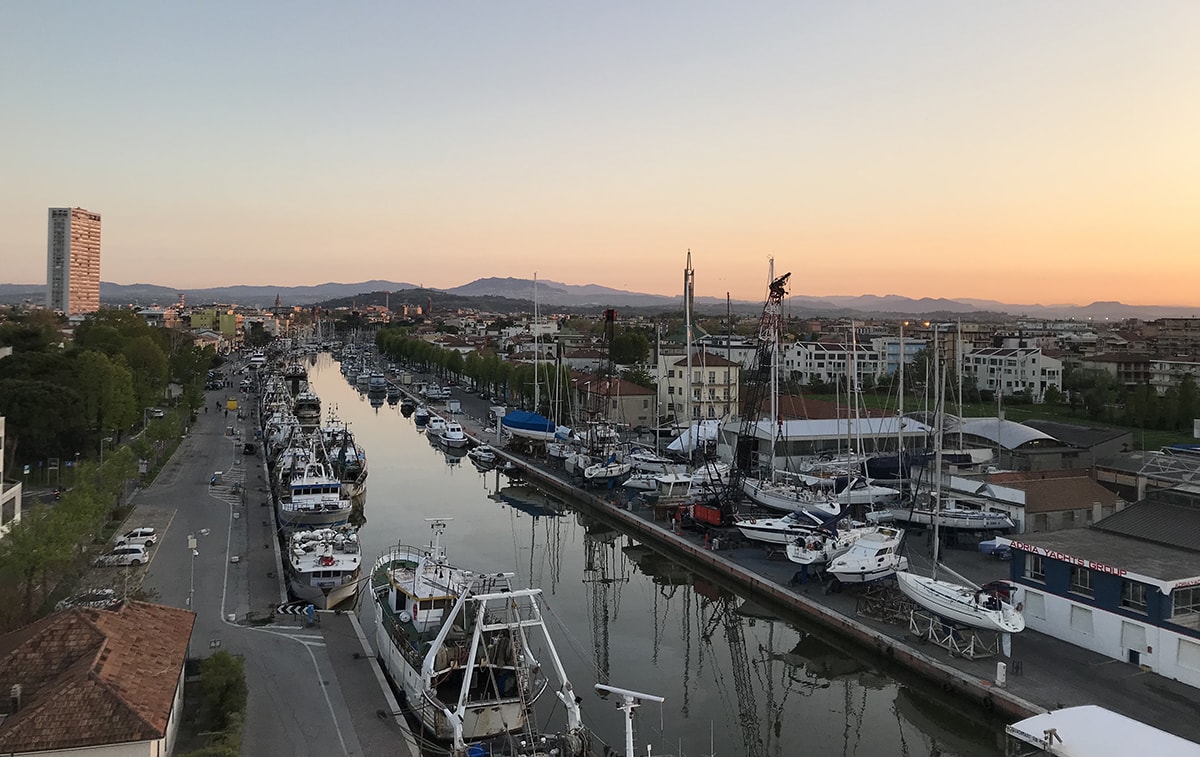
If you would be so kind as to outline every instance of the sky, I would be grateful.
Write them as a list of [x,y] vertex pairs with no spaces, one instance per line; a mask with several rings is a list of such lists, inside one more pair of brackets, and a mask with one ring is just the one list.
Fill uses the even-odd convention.
[[75,205],[103,214],[102,280],[192,288],[238,284],[299,285],[383,279],[445,289],[489,276],[543,279],[661,294],[680,293],[686,252],[692,250],[697,295],[762,299],[771,257],[796,294],[977,298],[1024,304],[1081,304],[1110,299],[1132,304],[1200,305],[1200,2],[1181,1],[728,2],[302,2],[39,2],[0,4],[0,282],[45,283],[47,207]]

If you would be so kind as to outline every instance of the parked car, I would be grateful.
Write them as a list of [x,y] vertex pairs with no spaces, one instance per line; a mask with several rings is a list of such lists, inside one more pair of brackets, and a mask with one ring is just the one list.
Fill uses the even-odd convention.
[[130,530],[121,535],[116,542],[116,546],[123,546],[128,544],[149,546],[157,542],[158,536],[154,528],[148,527],[138,527]]
[[114,547],[112,551],[97,557],[94,564],[99,567],[132,566],[139,566],[147,563],[149,558],[146,547],[140,544],[130,544]]
[[160,408],[151,408],[149,412],[151,418],[163,418],[165,415],[165,411]]
[[253,443],[245,443],[242,450],[243,454],[252,456],[257,454],[257,446]]
[[978,546],[979,550],[981,554],[988,555],[1000,560],[1007,560],[1011,559],[1011,546],[1006,542],[1000,542],[1001,537],[993,537],[992,539],[981,541]]

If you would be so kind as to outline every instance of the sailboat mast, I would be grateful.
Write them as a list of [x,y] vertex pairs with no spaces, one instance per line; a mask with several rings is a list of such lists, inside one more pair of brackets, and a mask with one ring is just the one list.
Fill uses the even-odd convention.
[[897,463],[903,476],[903,428],[904,406],[904,377],[905,359],[904,328],[907,322],[903,320],[900,324],[899,335],[898,381],[897,438]]
[[684,275],[685,340],[686,359],[685,406],[687,428],[691,430],[692,418],[692,351],[693,337],[691,320],[694,288],[694,272],[692,268],[691,252],[689,247],[687,254],[687,260]]
[[540,347],[538,323],[538,304],[537,281],[537,274],[535,271],[533,281],[534,319],[533,325],[534,339],[534,401],[533,412],[540,412],[540,387],[538,375],[539,353]]
[[934,354],[935,398],[934,475],[934,499],[932,511],[932,518],[934,531],[932,548],[933,578],[937,578],[940,542],[940,517],[942,493],[943,442],[944,422],[944,371],[940,364],[941,345],[938,339],[938,332],[936,324],[934,330],[935,350]]
[[[778,387],[778,358],[779,336],[779,324],[772,324],[769,349],[770,353],[770,387],[769,422],[774,425],[779,417]],[[767,478],[774,480],[775,454],[776,456],[775,443],[777,434],[771,434],[771,440],[769,462],[772,470]],[[775,281],[774,266],[774,259],[770,256],[769,261],[768,296],[771,283]]]

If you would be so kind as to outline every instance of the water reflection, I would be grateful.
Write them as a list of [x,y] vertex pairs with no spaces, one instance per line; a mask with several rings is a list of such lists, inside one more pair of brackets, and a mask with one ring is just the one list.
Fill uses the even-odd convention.
[[[638,743],[672,755],[794,755],[999,755],[996,725],[974,723],[941,702],[939,691],[899,684],[885,673],[882,661],[842,647],[841,641],[729,592],[630,538],[603,521],[574,511],[534,487],[489,470],[450,461],[441,446],[418,433],[413,419],[391,406],[376,412],[348,382],[326,355],[308,373],[324,403],[336,403],[370,458],[370,527],[361,534],[365,556],[372,559],[392,543],[424,544],[429,517],[453,517],[445,541],[452,561],[479,571],[513,571],[519,584],[543,589],[546,615],[563,662],[582,700],[586,721],[608,744],[622,744],[622,715],[590,690],[593,683],[602,682],[664,696],[667,702],[638,710]],[[544,720],[554,728],[561,722],[561,708],[548,696],[539,704]],[[363,623],[373,624],[371,603],[365,603]]]

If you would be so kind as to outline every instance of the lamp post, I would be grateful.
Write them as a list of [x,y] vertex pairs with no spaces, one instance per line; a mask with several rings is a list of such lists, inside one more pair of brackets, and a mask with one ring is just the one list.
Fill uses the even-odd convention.
[[187,545],[191,554],[190,563],[190,570],[189,593],[187,603],[188,608],[194,612],[193,602],[194,596],[194,565],[195,559],[198,555],[197,544],[197,540],[195,534],[188,534],[187,539]]
[[113,437],[105,437],[101,439],[100,452],[100,465],[103,466],[104,456],[104,446],[106,443],[111,444],[113,441]]

